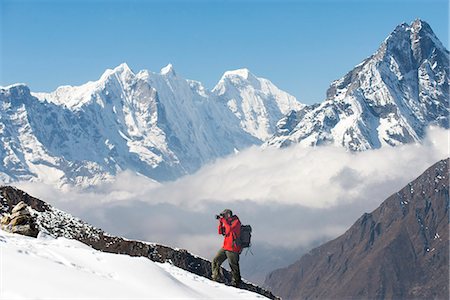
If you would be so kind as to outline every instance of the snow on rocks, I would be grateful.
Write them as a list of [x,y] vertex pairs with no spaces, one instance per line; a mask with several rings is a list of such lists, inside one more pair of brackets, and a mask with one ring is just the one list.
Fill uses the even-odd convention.
[[63,238],[52,239],[41,235],[36,239],[0,231],[0,247],[2,262],[2,286],[0,298],[5,299],[91,299],[95,298],[110,299],[171,299],[175,298],[184,299],[267,299],[262,296],[254,293],[219,284],[171,265],[156,263],[144,258],[100,252],[91,248],[80,242]]

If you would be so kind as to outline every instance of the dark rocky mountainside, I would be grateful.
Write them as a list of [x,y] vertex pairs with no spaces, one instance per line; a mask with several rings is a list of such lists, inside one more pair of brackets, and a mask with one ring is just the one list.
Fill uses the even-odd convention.
[[366,213],[358,219],[350,229],[341,236],[311,251],[295,263],[286,268],[277,270],[268,275],[266,279],[266,286],[285,299],[439,299],[449,299],[449,158],[435,164],[401,190],[387,199],[373,213]]
[[[112,236],[100,229],[96,228],[77,218],[69,214],[55,208],[43,201],[33,197],[18,189],[8,186],[0,187],[0,214],[3,215],[11,214],[14,207],[21,201],[28,205],[38,229],[55,237],[62,237],[79,240],[97,250],[110,253],[125,254],[132,256],[146,257],[153,261],[162,263],[169,262],[180,268],[207,278],[211,278],[211,263],[203,258],[194,255],[183,249],[175,249],[162,245],[140,241],[128,240],[121,237]],[[269,291],[248,282],[243,282],[241,288],[247,290],[252,291],[272,299],[279,299]],[[222,268],[224,276],[225,284],[231,284],[231,273]]]

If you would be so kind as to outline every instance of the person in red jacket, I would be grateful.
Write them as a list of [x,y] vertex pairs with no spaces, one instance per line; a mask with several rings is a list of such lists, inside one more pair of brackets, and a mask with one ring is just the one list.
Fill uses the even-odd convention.
[[224,236],[223,245],[213,260],[212,265],[212,279],[216,281],[220,281],[220,268],[223,262],[228,259],[232,275],[232,285],[236,287],[240,287],[241,281],[239,262],[239,256],[241,252],[241,247],[239,244],[241,225],[239,218],[235,215],[229,209],[225,209],[218,217],[219,221],[218,229],[218,233]]

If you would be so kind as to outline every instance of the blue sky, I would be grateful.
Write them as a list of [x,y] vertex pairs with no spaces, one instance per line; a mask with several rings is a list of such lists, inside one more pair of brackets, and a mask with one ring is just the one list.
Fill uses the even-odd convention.
[[294,95],[304,103],[321,102],[325,97],[325,92],[332,80],[338,79],[366,57],[372,54],[395,26],[403,22],[409,23],[418,17],[428,22],[442,42],[448,47],[448,0],[354,0],[254,1],[168,1],[16,1],[0,0],[0,71],[0,86],[24,81],[34,91],[50,91],[61,85],[77,85],[99,78],[105,69],[114,67],[126,61],[135,72],[145,68],[156,72],[168,63],[172,63],[177,73],[184,77],[201,81],[210,89],[214,86],[226,70],[247,67],[257,76],[268,78],[282,89]]

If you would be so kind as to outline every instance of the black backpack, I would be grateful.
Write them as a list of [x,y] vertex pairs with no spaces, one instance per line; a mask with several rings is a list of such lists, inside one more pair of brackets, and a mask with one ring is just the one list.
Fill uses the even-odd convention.
[[241,225],[241,229],[239,243],[242,248],[247,248],[251,246],[251,235],[252,229],[250,225]]

